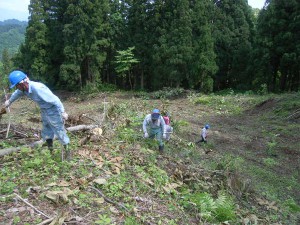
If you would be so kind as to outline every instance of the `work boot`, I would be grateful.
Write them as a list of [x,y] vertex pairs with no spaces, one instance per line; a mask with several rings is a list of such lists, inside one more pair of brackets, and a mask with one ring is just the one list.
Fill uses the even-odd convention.
[[163,153],[164,147],[164,145],[160,145],[159,148],[159,152],[162,153]]
[[70,161],[72,158],[71,152],[68,145],[64,145],[65,156],[65,160]]
[[46,141],[48,148],[49,149],[51,154],[53,154],[53,139],[46,139]]

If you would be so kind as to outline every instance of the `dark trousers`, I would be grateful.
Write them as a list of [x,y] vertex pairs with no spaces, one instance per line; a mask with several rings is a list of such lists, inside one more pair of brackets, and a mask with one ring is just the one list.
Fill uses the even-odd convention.
[[207,140],[203,140],[205,139],[201,136],[201,139],[200,140],[195,142],[196,144],[202,142],[207,143]]

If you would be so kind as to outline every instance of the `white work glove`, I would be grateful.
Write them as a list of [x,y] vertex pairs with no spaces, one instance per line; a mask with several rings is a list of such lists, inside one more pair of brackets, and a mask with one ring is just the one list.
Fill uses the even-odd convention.
[[149,138],[149,134],[147,133],[145,133],[144,136],[144,138]]
[[9,102],[11,101],[7,100],[5,102],[5,107],[9,107],[11,103]]
[[68,115],[65,111],[64,113],[63,111],[62,116],[64,120],[68,120]]
[[163,134],[163,139],[166,139],[167,137],[166,133]]

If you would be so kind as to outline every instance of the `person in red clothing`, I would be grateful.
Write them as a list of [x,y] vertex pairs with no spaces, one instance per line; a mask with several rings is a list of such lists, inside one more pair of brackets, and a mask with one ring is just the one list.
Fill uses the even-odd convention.
[[170,139],[171,133],[173,133],[173,129],[171,125],[170,124],[170,114],[167,112],[163,112],[163,118],[165,122],[166,138],[167,141],[171,140]]

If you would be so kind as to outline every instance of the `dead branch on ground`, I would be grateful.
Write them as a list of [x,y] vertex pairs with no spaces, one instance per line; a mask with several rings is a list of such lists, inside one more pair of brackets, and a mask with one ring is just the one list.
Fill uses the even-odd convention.
[[44,216],[49,219],[50,219],[50,217],[41,211],[39,210],[34,206],[28,202],[20,196],[19,195],[15,193],[16,197],[22,201],[27,205],[34,209],[36,212]]
[[107,202],[116,206],[125,210],[125,211],[129,211],[128,210],[123,204],[117,203],[113,201],[108,198],[99,190],[91,186],[89,188],[95,191],[102,197],[103,197],[103,199]]
[[55,218],[50,218],[46,220],[45,220],[42,222],[37,225],[45,225],[51,223],[54,219]]
[[[11,124],[11,120],[10,109],[11,108],[7,107],[7,111],[9,116],[9,121],[7,129],[6,138],[8,138],[8,136]],[[4,88],[5,98],[7,102],[8,98],[8,97],[6,92]]]
[[83,130],[88,130],[93,129],[98,127],[98,125],[77,125],[77,126],[66,128],[67,131],[71,132]]
[[[0,157],[11,153],[20,151],[23,148],[34,148],[39,145],[43,143],[44,141],[42,140],[40,140],[33,143],[29,144],[27,144],[22,146],[16,147],[12,147],[0,150]],[[65,129],[69,131],[69,132],[73,132],[83,130],[88,130],[93,129],[98,127],[98,125],[80,125],[76,126],[67,128]]]

